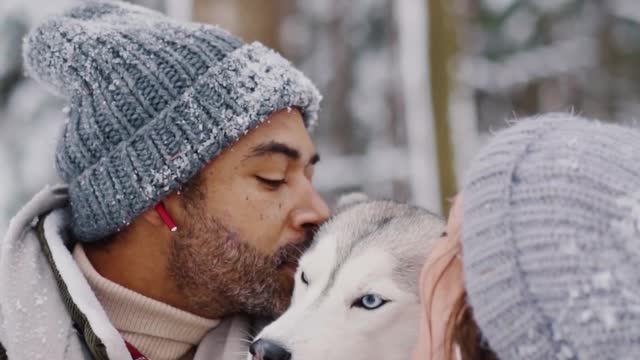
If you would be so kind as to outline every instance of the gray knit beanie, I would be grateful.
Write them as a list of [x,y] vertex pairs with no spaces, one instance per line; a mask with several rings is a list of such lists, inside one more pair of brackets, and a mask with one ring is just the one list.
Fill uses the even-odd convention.
[[302,112],[307,128],[314,127],[321,97],[311,81],[278,54],[258,43],[246,44],[220,28],[202,24],[177,22],[154,11],[120,2],[85,2],[62,15],[49,18],[26,37],[23,55],[28,73],[69,102],[69,119],[65,126],[55,155],[58,173],[69,186],[72,215],[72,230],[81,241],[93,241],[118,231],[140,214],[193,177],[204,165],[241,136],[258,125],[274,111],[295,106]]
[[640,132],[630,128],[590,121],[568,114],[552,114],[524,120],[497,135],[474,161],[464,188],[462,241],[466,288],[475,319],[489,344],[501,360],[596,359],[640,359]]

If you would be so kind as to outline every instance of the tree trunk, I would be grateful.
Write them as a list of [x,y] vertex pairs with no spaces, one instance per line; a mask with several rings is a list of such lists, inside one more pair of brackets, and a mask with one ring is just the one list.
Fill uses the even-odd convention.
[[433,112],[436,135],[437,156],[439,172],[441,200],[443,213],[447,215],[450,204],[448,200],[457,192],[454,168],[454,156],[448,119],[449,114],[450,78],[449,65],[455,53],[455,46],[456,38],[453,26],[453,19],[448,9],[449,1],[445,0],[427,0],[429,12],[429,49]]
[[194,20],[219,25],[232,33],[240,37],[246,42],[259,41],[269,47],[280,50],[279,33],[279,25],[282,19],[283,12],[279,5],[282,1],[274,0],[193,0]]

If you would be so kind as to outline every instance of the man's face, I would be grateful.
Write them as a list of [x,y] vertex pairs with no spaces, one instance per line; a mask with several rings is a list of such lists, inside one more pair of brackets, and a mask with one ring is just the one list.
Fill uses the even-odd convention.
[[288,307],[293,287],[293,276],[299,255],[308,245],[309,233],[329,216],[329,209],[313,187],[311,182],[318,156],[298,110],[283,110],[275,113],[261,125],[247,134],[207,165],[200,174],[196,186],[180,196],[182,211],[177,219],[179,229],[175,236],[170,255],[169,270],[178,287],[191,304],[193,312],[208,317],[218,317],[236,313],[245,313],[263,316],[277,316]]

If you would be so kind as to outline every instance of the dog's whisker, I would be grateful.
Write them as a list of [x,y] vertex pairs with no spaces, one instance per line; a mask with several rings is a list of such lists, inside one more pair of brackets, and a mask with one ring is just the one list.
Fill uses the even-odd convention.
[[240,330],[241,332],[251,340],[253,340],[255,338],[255,334],[254,334],[247,330],[243,329],[244,330]]
[[305,344],[309,343],[313,339],[309,338],[305,338],[301,339],[297,339],[291,342],[292,345]]
[[229,340],[238,341],[249,342],[249,343],[253,342],[253,337],[249,337],[245,338],[232,338]]
[[251,358],[249,352],[230,352],[229,354],[233,356],[234,357],[239,356],[240,358],[240,355],[243,359],[248,357]]
[[294,248],[300,252],[300,255],[302,255],[309,249],[311,244],[305,244],[304,246],[298,245],[297,244]]
[[252,344],[253,342],[254,341],[242,338],[228,338],[224,339],[218,339],[212,342],[217,345],[221,345],[231,343],[241,343],[242,345],[247,344]]

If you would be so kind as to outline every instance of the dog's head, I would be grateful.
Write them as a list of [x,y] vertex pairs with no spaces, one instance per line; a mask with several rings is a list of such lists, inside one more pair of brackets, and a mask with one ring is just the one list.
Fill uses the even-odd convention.
[[282,359],[303,360],[326,359],[386,359],[407,358],[416,339],[420,311],[418,283],[420,271],[430,246],[443,230],[443,220],[423,209],[389,201],[370,201],[358,196],[350,196],[346,204],[340,205],[337,214],[319,229],[314,244],[301,259],[296,275],[294,292],[290,308],[277,320],[262,331],[252,345],[250,359],[278,360]]

